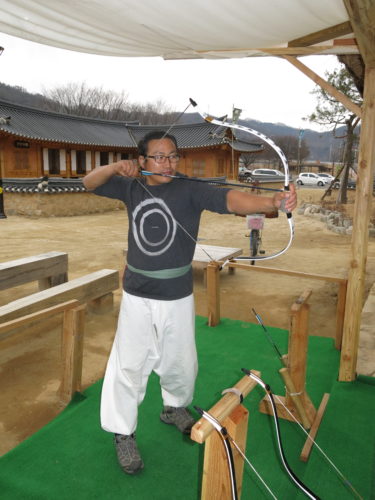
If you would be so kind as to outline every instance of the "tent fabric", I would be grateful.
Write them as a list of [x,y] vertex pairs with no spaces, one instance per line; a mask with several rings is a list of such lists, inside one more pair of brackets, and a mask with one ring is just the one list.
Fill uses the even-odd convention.
[[[342,0],[269,0],[265,1],[257,0],[160,0],[64,0],[1,0],[0,31],[24,39],[65,49],[110,56],[135,57],[161,56],[165,59],[220,58],[233,58],[266,55],[280,55],[287,46],[289,41],[347,22],[349,18]],[[319,54],[359,53],[356,44],[338,45],[331,40],[306,48],[306,55],[313,53]]]

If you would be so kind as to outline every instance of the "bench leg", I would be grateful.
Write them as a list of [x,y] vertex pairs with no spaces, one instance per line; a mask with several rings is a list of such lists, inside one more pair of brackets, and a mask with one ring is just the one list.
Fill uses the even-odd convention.
[[100,297],[89,302],[89,311],[98,314],[103,314],[112,311],[114,302],[114,296],[112,292],[109,293]]
[[83,346],[85,319],[85,304],[74,309],[66,310],[64,313],[62,337],[62,380],[60,390],[60,398],[63,403],[69,403],[72,398],[74,393],[81,390]]
[[41,291],[66,282],[68,281],[68,278],[67,273],[63,273],[45,278],[43,278],[38,280],[38,285],[39,291]]

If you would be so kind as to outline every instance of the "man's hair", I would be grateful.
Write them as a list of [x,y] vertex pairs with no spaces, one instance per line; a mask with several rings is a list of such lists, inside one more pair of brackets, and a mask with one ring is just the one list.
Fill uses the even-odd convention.
[[170,139],[174,144],[177,150],[177,141],[175,137],[173,135],[169,134],[165,134],[165,131],[159,130],[155,130],[157,131],[152,131],[148,133],[139,141],[138,146],[138,152],[139,156],[147,156],[148,145],[150,141],[155,140],[166,139]]

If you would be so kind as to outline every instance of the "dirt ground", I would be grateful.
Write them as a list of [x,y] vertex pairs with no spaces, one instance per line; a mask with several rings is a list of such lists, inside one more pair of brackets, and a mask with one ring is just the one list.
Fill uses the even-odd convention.
[[[50,323],[39,323],[1,342],[0,357],[1,402],[0,409],[0,454],[5,453],[47,423],[62,409],[58,397],[60,370],[60,327]],[[70,217],[32,218],[12,216],[0,221],[3,244],[0,249],[0,262],[16,259],[55,250],[67,252],[69,256],[69,278],[72,279],[103,268],[124,270],[123,250],[125,246],[128,223],[125,211],[115,211],[103,214]],[[237,270],[233,275],[224,270],[221,274],[221,316],[246,321],[256,322],[250,308],[255,308],[266,325],[288,329],[291,305],[304,290],[311,288],[309,327],[310,335],[334,337],[337,286],[331,283],[249,271]],[[256,265],[333,276],[346,277],[350,258],[350,237],[331,233],[322,222],[295,213],[296,234],[292,247],[279,258]],[[114,311],[103,315],[88,313],[86,321],[83,368],[83,389],[103,376],[107,358],[115,330],[120,297],[120,288],[115,294]],[[240,217],[203,213],[199,241],[203,244],[244,248],[244,253],[248,253],[249,241],[244,219]],[[267,253],[272,253],[284,247],[289,237],[286,217],[281,214],[279,218],[266,220],[263,236],[263,246]],[[202,271],[198,269],[194,271],[196,311],[199,315],[207,316],[207,303]],[[37,282],[0,292],[0,305],[37,291]],[[366,291],[375,280],[375,242],[373,238],[369,243]],[[323,190],[300,188],[299,203],[319,200]],[[351,202],[346,209],[349,214],[354,206]],[[350,198],[354,199],[354,193],[349,193]]]

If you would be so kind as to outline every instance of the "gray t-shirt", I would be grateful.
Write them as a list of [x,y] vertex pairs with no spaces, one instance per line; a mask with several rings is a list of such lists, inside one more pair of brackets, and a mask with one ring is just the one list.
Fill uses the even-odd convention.
[[157,278],[147,276],[137,271],[151,272],[181,268],[190,265],[193,258],[201,214],[204,209],[219,213],[229,213],[226,202],[228,189],[197,182],[174,179],[169,183],[153,186],[145,184],[145,180],[115,176],[92,192],[98,195],[121,200],[126,205],[129,219],[128,246],[127,261],[132,270],[126,269],[123,286],[128,293],[142,297],[163,300],[173,300],[185,297],[192,293],[193,281],[191,266],[181,277]]

